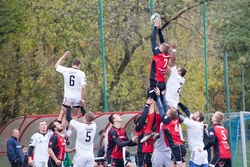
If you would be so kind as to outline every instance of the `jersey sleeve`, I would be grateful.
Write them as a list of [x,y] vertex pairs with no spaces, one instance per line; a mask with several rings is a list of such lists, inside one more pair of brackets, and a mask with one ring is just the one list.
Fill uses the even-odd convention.
[[208,127],[208,132],[209,140],[207,144],[205,145],[204,150],[208,149],[209,148],[215,144],[215,138],[214,127],[210,127],[209,129]]
[[158,30],[157,31],[158,28],[154,26],[153,33],[151,39],[152,49],[154,56],[161,53],[157,45],[156,39],[156,35]]
[[110,129],[109,132],[109,138],[111,138],[115,143],[118,147],[123,147],[128,145],[133,141],[131,139],[121,142],[117,133],[112,129]]
[[70,124],[72,126],[77,130],[80,129],[82,124],[79,122],[73,119],[71,119]]
[[[184,118],[184,119],[183,123],[189,127],[196,127],[197,126],[195,121],[194,121],[190,118],[186,118],[188,117]],[[190,115],[190,117],[191,117],[191,116]]]
[[171,75],[178,75],[178,72],[176,66],[172,66],[174,67],[171,67]]
[[86,76],[84,72],[82,72],[81,83],[81,85],[86,85]]
[[63,66],[59,65],[58,65],[56,69],[56,71],[61,72],[59,73],[63,73],[69,69]]
[[53,136],[50,138],[48,148],[51,148],[52,149],[56,146],[58,138],[55,134],[54,136]]
[[31,137],[30,141],[29,146],[35,146],[36,138],[35,137],[36,135],[34,133]]
[[52,130],[48,130],[47,135],[47,139],[49,140],[54,133]]

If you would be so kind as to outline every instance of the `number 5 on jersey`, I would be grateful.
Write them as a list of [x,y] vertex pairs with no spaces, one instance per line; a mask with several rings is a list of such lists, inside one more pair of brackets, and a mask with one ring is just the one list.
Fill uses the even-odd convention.
[[87,131],[86,133],[86,137],[85,141],[88,142],[91,140],[91,131]]

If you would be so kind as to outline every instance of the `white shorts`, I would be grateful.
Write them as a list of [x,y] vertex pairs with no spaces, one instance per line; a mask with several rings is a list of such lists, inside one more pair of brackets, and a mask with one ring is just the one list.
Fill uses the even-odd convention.
[[171,150],[167,150],[163,152],[154,151],[152,155],[151,162],[152,160],[152,166],[155,167],[170,167],[171,155]]
[[47,167],[47,160],[46,162],[40,161],[34,161],[34,166],[37,167]]
[[93,152],[85,152],[77,153],[76,151],[74,158],[74,166],[79,167],[90,167],[94,166],[94,156]]
[[204,164],[208,164],[207,155],[207,151],[205,150],[201,152],[200,153],[197,149],[196,151],[192,151],[190,155],[190,161],[191,161],[196,164],[199,165]]
[[75,106],[77,107],[78,106],[80,106],[80,100],[82,99],[76,99],[72,98],[64,97],[63,102],[62,104],[66,105],[66,101],[70,102],[72,106],[76,107]]

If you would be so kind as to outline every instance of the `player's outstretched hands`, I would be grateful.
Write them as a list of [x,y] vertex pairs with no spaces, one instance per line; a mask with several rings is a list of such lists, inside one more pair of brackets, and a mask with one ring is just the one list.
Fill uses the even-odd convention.
[[157,86],[155,89],[154,87],[154,93],[155,91],[156,95],[160,95],[160,90]]
[[68,56],[70,53],[70,51],[66,51],[64,54],[64,56]]
[[157,18],[154,23],[154,27],[155,26],[159,29],[161,25],[161,19],[159,18]]
[[177,42],[173,42],[175,43],[171,43],[173,44],[171,45],[173,49],[177,49],[178,45],[178,43]]

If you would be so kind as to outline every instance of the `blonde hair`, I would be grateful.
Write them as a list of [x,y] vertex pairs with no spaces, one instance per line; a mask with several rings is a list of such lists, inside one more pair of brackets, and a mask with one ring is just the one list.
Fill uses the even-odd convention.
[[85,118],[86,122],[91,123],[94,119],[95,117],[93,112],[88,112],[85,114]]
[[222,124],[224,120],[224,114],[222,112],[218,111],[217,110],[214,114],[216,123]]
[[169,47],[170,46],[166,43],[163,43],[161,44],[162,48],[162,52],[168,53]]
[[172,107],[170,107],[168,111],[169,112],[169,116],[172,120],[173,119],[177,118],[178,114],[177,110]]

